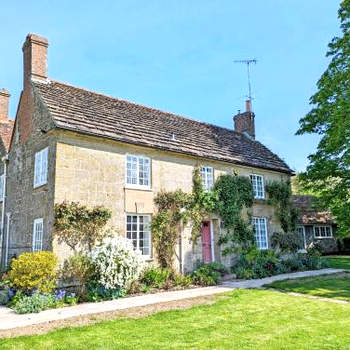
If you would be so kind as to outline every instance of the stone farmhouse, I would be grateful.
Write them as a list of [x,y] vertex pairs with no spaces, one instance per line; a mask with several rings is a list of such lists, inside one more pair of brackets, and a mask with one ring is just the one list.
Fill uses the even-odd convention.
[[[90,206],[103,205],[113,210],[111,224],[119,233],[133,240],[136,249],[140,249],[147,260],[153,260],[151,232],[148,225],[155,210],[152,198],[162,189],[168,191],[179,189],[191,192],[193,168],[200,165],[205,188],[210,188],[220,174],[237,173],[251,178],[256,199],[252,211],[257,246],[261,249],[269,249],[270,235],[281,228],[272,207],[267,205],[264,184],[270,180],[287,180],[293,173],[286,163],[255,139],[254,115],[248,101],[246,111],[233,117],[234,126],[231,130],[69,85],[47,78],[47,59],[48,39],[29,33],[23,46],[24,68],[24,82],[11,139],[4,133],[1,147],[2,210],[1,261],[5,266],[12,257],[26,251],[53,250],[62,260],[69,254],[69,250],[52,239],[54,216],[54,204],[64,201],[76,201]],[[178,268],[184,272],[192,270],[198,261],[220,261],[229,264],[230,257],[223,258],[217,242],[222,227],[219,216],[211,215],[203,222],[201,239],[194,245],[190,239],[190,226],[183,227],[178,252]],[[8,94],[0,93],[0,106],[6,105]],[[6,113],[2,112],[0,122],[9,124]]]

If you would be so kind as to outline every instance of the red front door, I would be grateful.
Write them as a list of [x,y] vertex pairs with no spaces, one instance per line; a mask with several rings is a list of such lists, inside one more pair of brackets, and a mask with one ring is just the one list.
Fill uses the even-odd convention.
[[209,263],[212,261],[211,246],[211,241],[210,222],[208,221],[204,221],[202,224],[202,252],[203,262],[205,263]]

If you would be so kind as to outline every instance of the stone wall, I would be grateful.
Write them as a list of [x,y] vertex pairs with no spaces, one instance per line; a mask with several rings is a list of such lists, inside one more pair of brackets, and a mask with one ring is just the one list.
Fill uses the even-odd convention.
[[[215,179],[221,174],[236,172],[241,175],[248,176],[253,173],[263,175],[266,181],[286,179],[288,175],[253,168],[238,166],[222,162],[199,160],[193,157],[131,145],[124,144],[112,141],[62,131],[57,134],[55,193],[54,197],[57,204],[63,201],[78,201],[89,206],[104,205],[112,210],[111,224],[119,234],[125,235],[125,222],[127,213],[152,214],[154,211],[153,196],[161,190],[171,191],[180,188],[185,191],[190,192],[192,188],[192,173],[195,166],[199,164],[213,166]],[[128,188],[125,184],[125,160],[127,154],[143,155],[151,158],[152,165],[151,176],[151,189],[145,190],[139,190]],[[186,226],[183,231],[182,238],[182,255],[180,259],[185,271],[189,271],[195,267],[196,262],[202,260],[200,238],[194,246],[191,240],[191,226]],[[262,201],[256,201],[252,210],[254,216],[262,216],[268,218],[268,230],[270,234],[280,229],[278,222],[275,217],[273,208]],[[54,242],[54,249],[62,259],[70,254],[69,249]],[[215,241],[220,234],[220,219],[214,216],[207,219],[212,220]],[[230,259],[221,256],[219,248],[215,247],[217,260],[230,264]]]
[[[43,244],[43,249],[48,250],[52,249],[51,240],[51,231],[53,220],[54,186],[56,143],[54,136],[46,131],[52,128],[52,123],[45,106],[41,102],[39,98],[34,94],[33,90],[28,87],[28,90],[22,93],[17,116],[17,121],[14,132],[13,141],[9,156],[7,187],[8,191],[6,205],[6,213],[10,213],[9,238],[9,259],[13,256],[18,256],[22,251],[32,251],[33,220],[37,218],[43,218],[44,229]],[[38,188],[33,189],[34,175],[34,161],[35,153],[49,146],[48,163],[48,179],[47,184]],[[31,132],[28,136],[28,131],[23,126],[29,124]],[[7,227],[7,222],[5,222],[4,232],[6,237]],[[23,132],[26,138],[21,137]],[[6,248],[6,244],[4,244],[4,252]]]

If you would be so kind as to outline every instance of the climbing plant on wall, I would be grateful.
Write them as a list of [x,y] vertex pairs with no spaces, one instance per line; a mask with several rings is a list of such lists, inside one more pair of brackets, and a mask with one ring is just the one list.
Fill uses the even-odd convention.
[[268,203],[274,206],[276,210],[276,214],[279,221],[281,225],[282,229],[285,233],[295,232],[297,220],[298,213],[297,209],[293,207],[292,202],[292,191],[290,181],[271,181],[266,184],[266,191],[268,195]]
[[[223,254],[226,255],[237,251],[237,249],[247,249],[254,244],[254,235],[250,224],[249,209],[252,206],[254,197],[251,183],[249,178],[235,175],[221,175],[216,182],[214,188],[217,198],[215,205],[215,210],[220,216],[226,230],[221,235],[219,239],[219,244],[224,244]],[[247,209],[247,218],[242,215],[244,209]]]
[[170,192],[160,191],[153,200],[158,208],[158,212],[153,216],[151,226],[153,244],[158,261],[161,267],[172,269],[174,268],[174,261],[176,250],[176,245],[178,241],[181,230],[180,226],[181,222],[186,223],[187,219],[185,208],[188,204],[189,200],[189,195],[180,190]]
[[74,252],[82,251],[84,252],[89,251],[97,244],[101,242],[105,237],[109,236],[109,231],[105,228],[111,216],[111,210],[102,206],[97,206],[90,208],[77,202],[73,202],[69,203],[65,201],[55,205],[54,235],[58,240],[59,243],[66,243]]
[[217,200],[217,195],[215,191],[205,191],[202,182],[201,172],[201,168],[199,165],[194,168],[192,180],[193,184],[192,191],[187,204],[187,217],[191,220],[192,228],[192,234],[191,232],[192,241],[195,242],[201,233],[201,225],[206,216],[211,212],[215,211]]

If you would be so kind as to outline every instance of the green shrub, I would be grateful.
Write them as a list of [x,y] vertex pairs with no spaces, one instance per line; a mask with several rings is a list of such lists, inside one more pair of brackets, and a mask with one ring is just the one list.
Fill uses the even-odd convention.
[[186,287],[190,286],[193,282],[193,280],[191,276],[189,275],[188,275],[179,274],[175,275],[173,282],[175,287]]
[[296,254],[282,260],[272,251],[260,251],[256,249],[241,254],[238,259],[237,263],[232,267],[232,271],[236,274],[237,278],[242,279],[251,279],[262,278],[274,275],[299,271],[320,269],[326,267],[327,263],[322,260],[320,254],[314,250],[310,253],[306,254]]
[[22,293],[17,293],[12,303],[12,308],[15,312],[19,314],[34,313],[38,313],[47,309],[54,308],[58,305],[54,296],[50,294],[41,294],[37,292],[29,296]]
[[238,279],[261,278],[275,274],[278,268],[279,261],[277,256],[275,252],[267,250],[260,250],[253,248],[246,252],[241,254],[237,262],[234,266],[232,270],[236,275]]
[[65,260],[62,267],[60,271],[60,276],[63,282],[74,284],[77,284],[76,290],[80,298],[81,296],[83,299],[86,293],[86,288],[88,281],[92,278],[94,271],[93,266],[90,259],[86,256],[81,254],[76,254],[71,256]]
[[278,249],[283,253],[295,253],[300,249],[303,247],[302,237],[296,233],[294,232],[274,232],[271,238],[271,245],[273,249]]
[[18,290],[29,292],[35,290],[45,293],[50,293],[55,289],[57,282],[57,258],[54,253],[47,251],[24,253],[17,258],[12,260],[11,264],[11,268],[8,275],[10,281],[10,285]]
[[126,295],[126,291],[123,289],[118,288],[114,289],[109,289],[91,280],[88,284],[87,289],[86,300],[92,302],[98,302],[108,300],[112,300],[120,298]]
[[140,279],[141,283],[145,284],[147,286],[157,288],[164,288],[168,283],[172,276],[172,271],[169,269],[164,269],[156,267],[149,267],[144,270],[144,271]]
[[210,264],[203,264],[197,269],[193,272],[192,277],[194,283],[198,285],[205,286],[217,285],[221,276],[221,272],[217,270],[221,270],[221,266],[212,263]]

